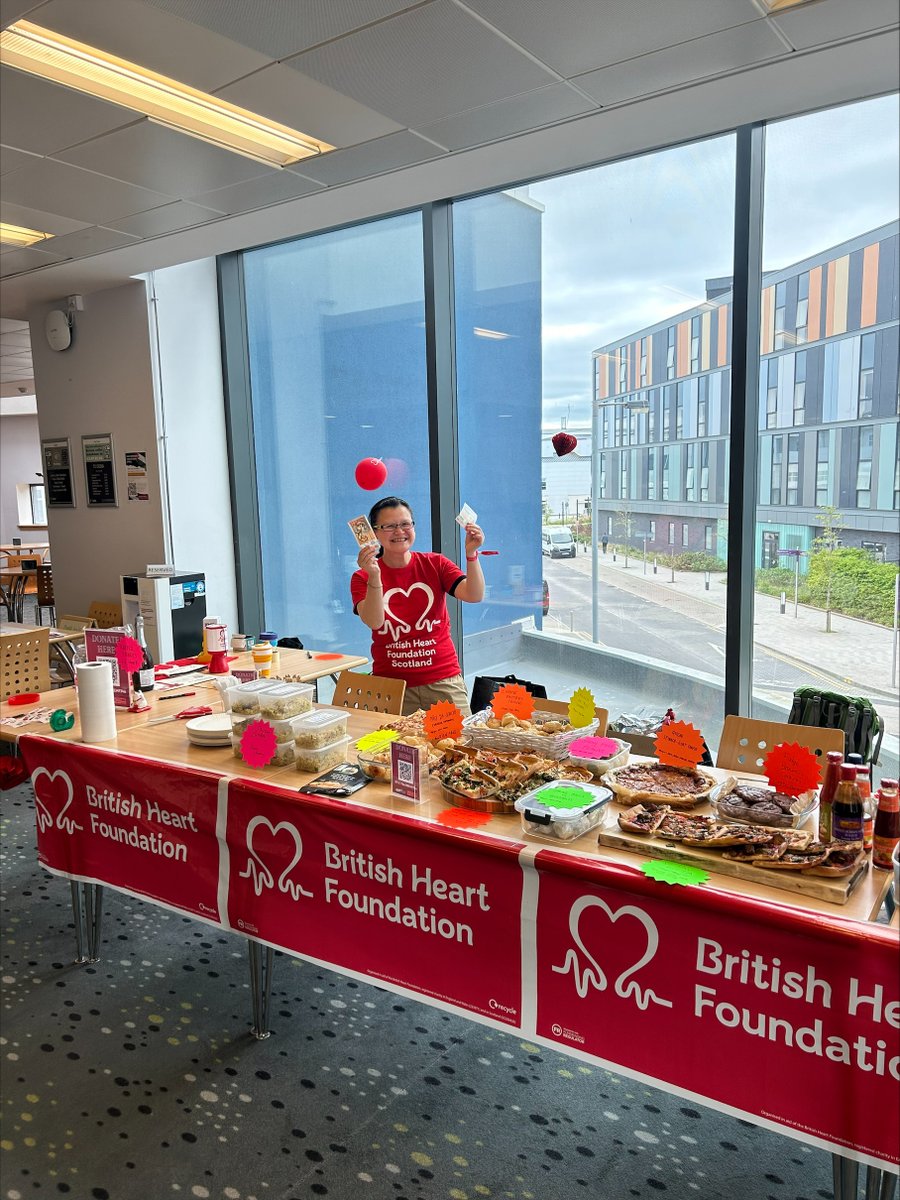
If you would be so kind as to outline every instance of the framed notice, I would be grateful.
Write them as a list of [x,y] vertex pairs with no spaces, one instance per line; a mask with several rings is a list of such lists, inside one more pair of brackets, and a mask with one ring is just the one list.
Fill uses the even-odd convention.
[[116,489],[112,434],[82,435],[82,446],[85,471],[87,502],[88,506],[114,507],[118,505]]
[[41,444],[46,503],[48,507],[76,507],[72,474],[70,443],[68,437],[58,439],[42,439]]

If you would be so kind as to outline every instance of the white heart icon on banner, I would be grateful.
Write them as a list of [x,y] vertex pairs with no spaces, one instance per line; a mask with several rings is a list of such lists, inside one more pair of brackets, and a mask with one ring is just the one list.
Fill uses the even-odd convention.
[[563,965],[551,967],[555,973],[573,973],[578,994],[583,999],[591,985],[599,991],[605,991],[608,985],[606,974],[585,945],[580,932],[580,922],[583,915],[589,908],[600,908],[613,924],[623,917],[633,917],[643,926],[646,936],[646,947],[641,956],[618,975],[613,985],[614,993],[622,998],[633,997],[638,1009],[645,1010],[651,1002],[667,1007],[673,1006],[671,1001],[660,998],[649,988],[644,990],[632,977],[654,958],[659,944],[658,932],[655,924],[641,909],[628,905],[613,911],[601,898],[594,896],[583,896],[572,905],[569,916],[569,930],[573,940],[590,965],[582,969],[576,951],[571,949],[567,953]]
[[[65,771],[61,770],[51,773],[46,767],[39,767],[30,775],[35,794],[37,825],[42,832],[55,826],[69,834],[84,828],[72,818],[65,815],[73,801],[74,791],[71,779]],[[55,785],[58,778],[64,782],[66,793],[65,802],[60,804],[61,798]],[[49,783],[50,794],[41,796],[41,791],[48,791],[45,785],[42,789],[39,782],[45,776]],[[59,804],[55,817],[52,809]]]
[[256,816],[248,824],[246,834],[247,848],[250,856],[245,870],[240,873],[241,878],[252,878],[254,889],[257,896],[261,895],[263,888],[272,888],[276,886],[273,872],[260,856],[253,844],[254,836],[261,827],[265,828],[274,840],[282,831],[288,833],[294,841],[294,851],[291,860],[278,877],[277,886],[279,891],[290,894],[296,902],[300,894],[311,898],[313,893],[305,890],[299,883],[288,878],[291,871],[301,859],[303,851],[301,835],[295,826],[288,822],[280,822],[275,826],[264,816]]

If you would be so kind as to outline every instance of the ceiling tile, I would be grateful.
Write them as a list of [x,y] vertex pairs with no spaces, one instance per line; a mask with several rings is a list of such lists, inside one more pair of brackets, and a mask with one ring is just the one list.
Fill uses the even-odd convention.
[[6,222],[52,234],[57,236],[90,226],[91,221],[79,221],[44,212],[38,209],[10,203],[7,197],[7,185],[10,181],[5,179],[0,197],[0,218]]
[[697,81],[718,74],[735,70],[789,53],[766,21],[762,20],[733,29],[703,37],[577,77],[574,82],[602,105],[610,105]]
[[47,155],[141,119],[138,115],[126,109],[5,67],[0,70],[0,115],[0,139],[6,145],[36,154]]
[[278,170],[193,137],[144,120],[128,129],[109,134],[56,156],[59,160],[141,187],[159,189],[173,197],[180,197],[229,185]]
[[5,28],[10,24],[26,15],[32,10],[38,7],[42,0],[0,0],[0,27]]
[[679,0],[674,4],[660,4],[659,0],[585,0],[566,0],[564,16],[560,14],[559,7],[544,0],[466,0],[467,5],[522,47],[566,77],[631,58],[670,45],[761,18],[752,0]]
[[816,4],[777,12],[771,19],[782,31],[795,49],[804,49],[886,27],[896,26],[898,21],[898,0],[854,0],[851,5],[842,0],[821,0]]
[[268,57],[248,47],[191,24],[139,0],[52,0],[33,17],[35,23],[94,46],[202,90],[210,91],[238,77],[258,69],[269,61]]
[[70,258],[79,258],[132,244],[140,239],[115,230],[94,226],[53,239],[53,248],[58,253],[63,253]]
[[555,77],[448,0],[437,1],[291,59],[287,65],[302,72],[409,127],[421,127],[446,117],[557,81]]
[[565,83],[560,83],[476,109],[432,124],[416,131],[451,150],[457,150],[483,144],[589,112],[595,112],[597,108]]
[[216,94],[223,99],[339,147],[352,145],[401,130],[401,126],[379,113],[285,65],[273,64],[263,70],[219,90]]
[[52,205],[59,215],[88,224],[99,224],[161,205],[172,197],[105,177],[53,159],[42,159],[37,165],[25,168],[3,178],[3,202],[26,207]]
[[0,254],[0,276],[5,277],[27,271],[31,271],[43,266],[47,266],[60,261],[64,261],[64,257],[59,257],[49,254],[39,252],[31,248],[27,248]]
[[35,156],[16,150],[4,145],[0,145],[0,175],[6,174],[10,172],[35,163]]
[[155,7],[173,14],[279,59],[345,34],[360,26],[375,22],[414,5],[407,0],[244,0],[240,3],[223,4],[220,0],[148,0]]
[[271,175],[221,189],[200,194],[191,198],[197,203],[230,215],[254,210],[320,191],[323,185],[285,169]]
[[437,146],[413,133],[406,131],[340,151],[335,151],[317,158],[305,160],[286,170],[303,171],[310,177],[330,186],[382,173],[443,155],[443,151]]
[[198,225],[219,218],[225,210],[215,211],[209,207],[202,207],[182,201],[175,202],[110,223],[113,228],[140,238],[153,237]]

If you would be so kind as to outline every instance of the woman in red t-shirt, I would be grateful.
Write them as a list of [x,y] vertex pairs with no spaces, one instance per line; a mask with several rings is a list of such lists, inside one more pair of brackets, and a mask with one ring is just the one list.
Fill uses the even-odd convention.
[[445,598],[447,594],[472,604],[483,600],[485,584],[477,553],[485,538],[481,528],[473,524],[465,526],[466,573],[441,554],[411,551],[415,540],[415,524],[409,504],[394,496],[380,499],[370,510],[369,519],[380,545],[363,547],[358,556],[359,570],[350,578],[354,610],[372,631],[373,675],[406,680],[403,714],[427,707],[439,700],[451,700],[465,715],[470,712],[465,685],[451,637]]

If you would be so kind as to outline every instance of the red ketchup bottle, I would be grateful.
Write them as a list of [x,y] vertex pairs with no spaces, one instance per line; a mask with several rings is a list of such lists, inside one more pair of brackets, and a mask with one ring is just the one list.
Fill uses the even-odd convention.
[[832,838],[832,803],[838,786],[843,756],[839,751],[827,752],[825,772],[820,792],[819,805],[818,837],[821,842],[830,842]]
[[872,866],[884,869],[892,869],[892,854],[900,839],[900,794],[897,780],[883,779],[877,795],[878,805],[875,819]]

